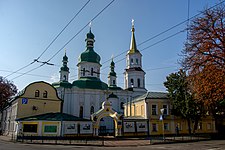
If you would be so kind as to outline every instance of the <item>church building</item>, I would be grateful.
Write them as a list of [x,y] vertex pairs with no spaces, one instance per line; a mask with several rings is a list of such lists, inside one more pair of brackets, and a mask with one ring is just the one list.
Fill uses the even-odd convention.
[[[125,84],[123,88],[117,85],[117,75],[115,71],[115,64],[112,58],[110,66],[110,71],[108,74],[108,81],[107,83],[101,80],[101,58],[99,54],[94,49],[95,37],[90,28],[89,32],[87,33],[85,41],[86,43],[86,47],[85,51],[80,54],[77,65],[78,69],[78,78],[70,84],[69,79],[69,66],[67,66],[68,60],[66,53],[65,54],[62,61],[62,66],[59,71],[60,75],[60,81],[52,84],[57,90],[59,96],[63,101],[63,106],[62,110],[64,114],[65,113],[80,117],[86,119],[91,119],[92,116],[96,117],[101,114],[105,111],[112,112],[108,115],[101,115],[98,124],[94,127],[99,131],[95,131],[98,136],[105,133],[109,134],[113,134],[117,132],[115,130],[118,122],[118,128],[120,128],[121,122],[121,118],[117,119],[112,117],[118,115],[118,118],[124,114],[124,104],[126,104],[133,99],[138,96],[145,94],[147,91],[145,87],[145,73],[142,68],[142,55],[138,49],[136,44],[135,37],[135,31],[134,24],[132,21],[131,37],[130,48],[127,52],[126,57],[126,67],[124,73],[124,82]],[[127,116],[132,116],[131,110]],[[105,109],[109,107],[110,104],[110,109]],[[94,119],[98,120],[97,118]]]

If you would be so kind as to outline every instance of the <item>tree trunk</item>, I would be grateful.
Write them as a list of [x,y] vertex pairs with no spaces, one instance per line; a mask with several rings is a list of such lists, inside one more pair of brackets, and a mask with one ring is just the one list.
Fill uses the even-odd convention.
[[199,123],[198,119],[195,119],[194,127],[193,131],[194,135],[196,130],[197,130],[198,126],[198,121]]
[[191,121],[192,120],[188,119],[187,118],[188,126],[189,135],[191,135]]

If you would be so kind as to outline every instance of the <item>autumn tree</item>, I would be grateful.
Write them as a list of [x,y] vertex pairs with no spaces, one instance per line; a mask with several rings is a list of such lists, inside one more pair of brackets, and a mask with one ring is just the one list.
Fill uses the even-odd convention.
[[2,77],[0,77],[0,111],[2,111],[2,110],[7,103],[8,100],[17,93],[17,88],[13,83],[6,79]]
[[[183,65],[188,71],[190,82],[195,98],[204,103],[205,107],[210,109],[214,114],[218,114],[217,108],[221,107],[221,105],[225,100],[225,5],[221,5],[213,9],[207,9],[203,11],[202,15],[192,21],[188,29],[189,33],[188,39],[183,52],[184,56],[182,63]],[[220,114],[225,113],[223,112],[219,112]]]
[[169,97],[171,101],[173,107],[172,111],[175,116],[179,116],[184,119],[187,120],[188,124],[189,134],[191,134],[191,123],[192,121],[196,123],[195,124],[193,131],[194,133],[197,128],[197,126],[198,122],[202,116],[204,110],[201,104],[201,103],[195,101],[193,98],[192,94],[189,89],[188,82],[186,74],[183,70],[178,71],[180,72],[173,73],[166,77],[166,82],[164,82],[164,84],[167,89]]

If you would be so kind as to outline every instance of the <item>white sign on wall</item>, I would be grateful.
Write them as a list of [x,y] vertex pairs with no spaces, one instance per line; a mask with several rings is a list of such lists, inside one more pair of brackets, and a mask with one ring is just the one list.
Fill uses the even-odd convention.
[[137,132],[147,132],[147,122],[138,122],[136,123],[137,127]]
[[124,132],[135,132],[135,129],[134,122],[124,122]]
[[80,125],[80,134],[92,134],[93,132],[92,126],[92,122],[81,122]]
[[64,134],[77,134],[77,124],[74,122],[68,122],[64,124]]

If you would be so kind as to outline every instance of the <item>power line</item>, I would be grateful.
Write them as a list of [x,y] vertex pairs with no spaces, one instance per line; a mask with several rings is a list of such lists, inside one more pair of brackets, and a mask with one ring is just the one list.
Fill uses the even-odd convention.
[[46,48],[40,55],[36,60],[39,60],[40,58],[49,48],[56,40],[64,31],[70,24],[78,15],[79,13],[80,15],[80,13],[87,5],[90,1],[91,0],[88,0],[82,7],[73,17],[66,25],[57,35]]
[[[64,31],[69,25],[80,13],[87,5],[90,1],[91,0],[88,0],[82,7],[73,17],[66,25],[57,35],[50,43],[40,55],[30,63],[29,64],[24,66],[17,70],[4,77],[5,78],[6,78],[26,68],[33,64],[33,63],[38,62],[38,61],[41,57],[49,48],[58,38]],[[47,64],[49,63],[47,62],[42,62]]]
[[[163,31],[158,34],[157,34],[150,38],[144,41],[137,45],[139,46],[149,41],[154,39],[159,36],[162,35],[167,32],[185,23],[191,21],[189,20],[193,19],[199,15],[203,13],[204,12],[201,12],[195,15],[190,18],[189,17],[189,9],[188,12],[188,19],[185,20],[171,27],[166,30]],[[217,4],[212,6],[206,10],[209,10],[220,5],[225,2],[225,0]],[[114,58],[116,58],[126,53],[128,51],[125,51],[115,56]],[[108,60],[102,63],[103,64],[104,64],[110,61],[111,59]],[[188,10],[190,6],[190,5],[188,1]]]
[[[173,37],[185,31],[186,30],[182,30],[180,31],[175,33],[163,39],[156,42],[151,45],[146,47],[139,51],[143,51],[156,45],[160,43]],[[125,59],[127,58],[125,57],[115,62],[116,63],[120,62]],[[101,69],[103,70],[109,67],[110,66],[107,66],[103,68]]]
[[12,80],[16,79],[24,75],[29,73],[30,72],[35,70],[43,66],[44,65],[46,65],[44,63],[42,64],[41,65],[30,70],[26,72],[21,74],[22,75],[17,76],[10,80]]
[[[50,78],[50,76],[41,75],[33,74],[25,74],[31,76],[41,77]],[[0,70],[0,72],[8,72],[12,73],[14,71],[4,70]],[[17,72],[17,74],[23,74],[25,73],[20,72]]]
[[68,41],[54,54],[51,58],[47,60],[47,62],[51,61],[56,55],[68,45],[71,41],[85,29],[90,23],[91,22],[95,20],[104,10],[105,12],[105,8],[106,9],[116,0],[112,0],[109,4],[104,7],[99,13],[92,18],[90,22],[89,22],[82,28]]
[[18,69],[19,70],[14,71],[11,73],[5,76],[4,78],[6,78],[20,71],[21,70],[22,70],[33,64],[35,61],[32,62],[25,66]]
[[[12,79],[13,80],[22,76],[29,73],[30,72],[35,70],[45,65],[46,64],[50,63],[48,62],[50,61],[62,50],[64,49],[66,45],[67,45],[80,33],[88,26],[90,22],[88,22],[85,26],[78,31],[68,42],[65,42],[67,43],[63,45],[63,47],[58,50],[51,58],[44,62],[41,62],[43,63],[39,66],[26,72],[23,74]],[[116,0],[112,0],[109,4],[104,7],[100,12],[91,19],[91,21],[93,21],[102,13]]]

